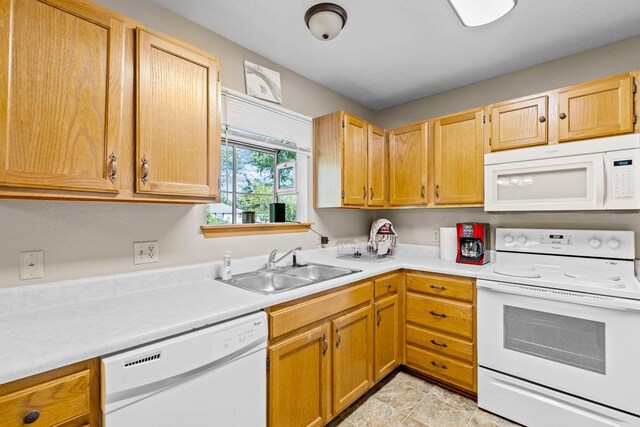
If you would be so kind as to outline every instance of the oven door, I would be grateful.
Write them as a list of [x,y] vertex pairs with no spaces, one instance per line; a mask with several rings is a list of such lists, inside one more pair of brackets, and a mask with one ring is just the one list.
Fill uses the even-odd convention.
[[478,292],[478,361],[481,366],[640,416],[640,406],[637,395],[637,386],[640,382],[640,332],[640,301],[591,295],[557,290],[508,284],[479,280],[477,284]]
[[574,210],[604,210],[605,187],[604,162],[604,154],[585,155],[485,165],[485,211],[551,211]]

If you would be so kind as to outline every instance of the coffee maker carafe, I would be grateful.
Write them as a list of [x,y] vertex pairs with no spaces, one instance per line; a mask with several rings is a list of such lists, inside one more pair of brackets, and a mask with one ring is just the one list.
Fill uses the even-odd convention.
[[461,263],[481,265],[489,262],[489,256],[488,252],[490,233],[490,225],[485,223],[457,223],[457,230],[458,249],[456,262]]

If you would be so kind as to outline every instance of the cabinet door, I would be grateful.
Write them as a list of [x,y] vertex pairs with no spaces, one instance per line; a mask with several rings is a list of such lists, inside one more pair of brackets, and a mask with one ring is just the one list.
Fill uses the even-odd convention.
[[342,169],[343,205],[348,206],[366,206],[367,196],[367,123],[348,114],[344,114],[343,121],[343,148]]
[[83,3],[58,0],[5,0],[0,3],[0,146],[0,185],[25,187],[104,192],[118,192],[120,185],[117,168],[120,144],[121,105],[123,101],[125,36],[123,23],[104,11]]
[[483,202],[483,175],[484,171],[482,135],[483,137],[482,111],[478,110],[444,118],[434,122],[434,151],[435,205],[458,204],[474,204]]
[[426,164],[427,146],[427,123],[421,123],[391,130],[389,136],[389,205],[393,206],[408,205],[418,205],[427,203],[426,192],[427,178]]
[[515,102],[503,103],[492,106],[491,111],[491,151],[495,151],[547,144],[548,140],[547,126],[548,122],[547,112],[548,96],[534,98]]
[[367,158],[368,168],[368,177],[369,191],[367,205],[374,207],[385,207],[387,199],[387,184],[388,172],[387,149],[384,130],[374,125],[368,124],[368,154]]
[[376,321],[375,332],[375,358],[374,362],[375,372],[375,381],[377,381],[392,371],[399,363],[399,314],[398,295],[393,295],[380,301],[375,304],[375,317]]
[[139,28],[137,33],[138,75],[138,87],[137,102],[138,116],[137,139],[137,168],[136,191],[142,193],[218,198],[219,194],[220,133],[218,62],[215,58],[166,40]]
[[626,133],[633,131],[633,78],[627,75],[592,83],[588,83],[558,92],[558,141],[566,141]]
[[329,336],[330,332],[326,324],[297,335],[281,343],[269,348],[270,367],[268,373],[268,408],[269,426],[273,427],[280,426],[286,427],[293,426],[321,426],[328,420],[329,414],[330,391]]
[[372,317],[372,308],[370,305],[345,315],[331,322],[334,337],[333,360],[333,413],[336,415],[371,387],[373,383],[373,340]]

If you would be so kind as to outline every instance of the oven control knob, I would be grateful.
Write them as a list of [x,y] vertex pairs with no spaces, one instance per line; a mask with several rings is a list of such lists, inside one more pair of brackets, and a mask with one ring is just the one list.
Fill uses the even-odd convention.
[[612,239],[608,241],[608,246],[612,249],[617,249],[621,246],[621,242],[620,241],[615,239]]
[[504,242],[508,244],[510,244],[514,242],[514,237],[511,235],[508,235],[504,236]]
[[594,238],[589,241],[590,248],[596,249],[600,247],[602,243],[601,240],[597,239],[598,238]]
[[527,241],[527,237],[523,235],[522,235],[517,238],[518,243],[523,244],[525,244]]

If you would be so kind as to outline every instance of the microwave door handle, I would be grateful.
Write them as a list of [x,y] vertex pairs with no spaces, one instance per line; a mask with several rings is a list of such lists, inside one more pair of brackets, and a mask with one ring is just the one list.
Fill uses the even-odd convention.
[[[599,203],[599,209],[606,209],[606,193],[607,179],[606,156],[601,154],[600,158],[600,162],[594,162],[594,166],[596,167],[600,166],[598,174],[596,174],[596,193],[595,195],[596,203]],[[601,175],[599,178],[597,175]]]

